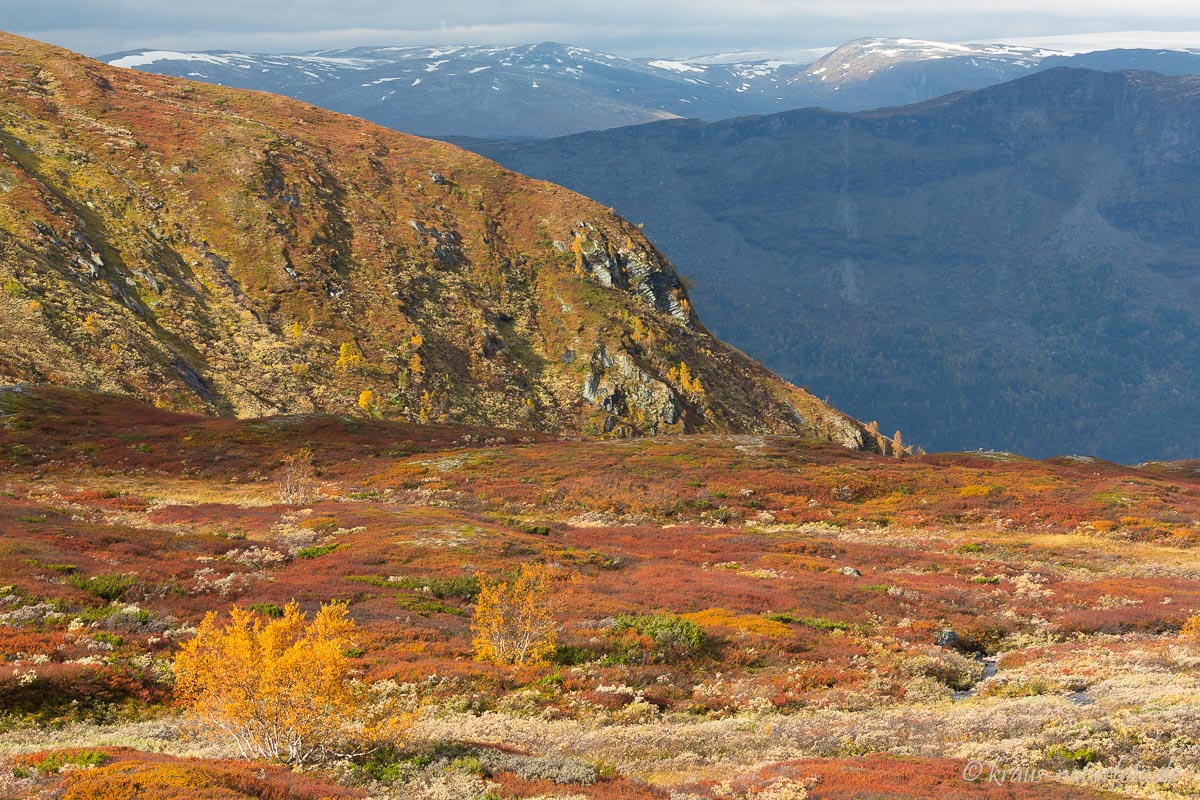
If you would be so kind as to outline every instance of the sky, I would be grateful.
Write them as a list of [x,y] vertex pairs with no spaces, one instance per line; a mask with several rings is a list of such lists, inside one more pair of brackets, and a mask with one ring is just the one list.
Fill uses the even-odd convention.
[[1192,0],[1015,0],[899,0],[656,0],[652,2],[624,0],[340,0],[46,0],[0,0],[0,29],[60,45],[94,56],[135,48],[206,49],[283,52],[368,45],[473,44],[515,44],[538,41],[558,41],[629,56],[686,56],[749,50],[782,53],[837,44],[863,36],[900,36],[947,41],[971,41],[1112,31],[1200,31],[1200,4]]

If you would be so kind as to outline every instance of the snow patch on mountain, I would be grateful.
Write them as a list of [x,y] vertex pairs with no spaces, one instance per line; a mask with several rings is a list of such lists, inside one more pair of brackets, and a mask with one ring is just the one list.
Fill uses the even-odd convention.
[[701,66],[697,66],[693,64],[682,61],[660,60],[654,60],[647,62],[649,66],[661,69],[684,73],[694,72],[695,73],[701,73],[705,72],[705,68]]
[[160,61],[195,61],[225,65],[230,65],[230,59],[205,53],[195,53],[159,50],[152,50],[125,56],[107,62],[112,66],[127,68],[150,65]]

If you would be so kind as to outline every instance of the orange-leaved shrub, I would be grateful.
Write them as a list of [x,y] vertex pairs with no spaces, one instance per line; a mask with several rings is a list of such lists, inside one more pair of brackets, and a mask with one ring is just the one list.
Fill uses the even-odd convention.
[[213,612],[206,616],[195,637],[185,644],[174,663],[177,699],[214,735],[231,739],[243,757],[271,759],[296,765],[368,752],[374,745],[397,737],[408,719],[379,688],[352,679],[348,654],[357,632],[344,603],[324,605],[310,622],[294,602],[286,606],[281,617],[269,619],[251,611],[233,608],[228,625],[220,627]]
[[1200,614],[1192,614],[1185,622],[1181,629],[1179,636],[1180,640],[1186,644],[1196,647],[1200,647]]
[[132,798],[152,798],[156,800],[325,800],[350,800],[364,796],[361,791],[334,785],[314,774],[233,762],[180,759],[122,749],[109,749],[116,762],[95,768],[70,770],[67,774],[59,796],[64,800],[128,800]]

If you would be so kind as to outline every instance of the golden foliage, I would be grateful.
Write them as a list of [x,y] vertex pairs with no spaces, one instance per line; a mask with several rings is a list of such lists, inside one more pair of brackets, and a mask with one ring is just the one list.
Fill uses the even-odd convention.
[[722,608],[710,608],[705,610],[682,615],[682,619],[692,622],[704,628],[721,627],[734,629],[748,633],[777,639],[788,638],[795,635],[791,628],[781,622],[752,614],[741,614]]
[[289,329],[289,336],[294,340],[299,340],[303,338],[303,326],[298,320],[292,323]]
[[575,257],[575,272],[581,276],[585,274],[584,267],[584,257],[582,247],[582,236],[578,233],[576,233],[572,243],[572,251]]
[[1181,641],[1194,647],[1200,647],[1200,614],[1192,614],[1182,627],[1179,636]]
[[294,602],[287,605],[281,618],[266,620],[254,612],[233,608],[228,626],[218,626],[215,613],[208,613],[194,638],[185,644],[175,661],[176,694],[180,702],[213,733],[233,740],[243,757],[269,759],[298,764],[346,755],[367,740],[377,739],[387,727],[403,724],[401,716],[388,713],[371,717],[371,699],[365,687],[350,680],[351,665],[345,653],[358,633],[343,603],[326,604],[310,622]]
[[340,800],[360,796],[351,789],[332,786],[314,775],[278,768],[265,770],[260,767],[199,759],[174,759],[160,763],[152,756],[141,759],[133,754],[133,758],[97,768],[73,769],[67,772],[62,795],[62,800],[129,800],[133,798],[153,798],[157,800],[247,800],[266,797],[293,800]]
[[411,379],[415,381],[420,381],[423,377],[425,371],[421,356],[415,352],[409,360],[409,371]]
[[418,416],[418,420],[420,424],[428,424],[433,417],[433,399],[429,391],[423,391],[419,399]]
[[554,620],[553,575],[544,565],[523,564],[516,578],[509,582],[481,579],[472,628],[475,656],[477,660],[500,664],[545,664],[555,650],[557,628]]
[[369,415],[374,413],[375,398],[375,394],[371,389],[367,389],[360,392],[357,402],[358,407]]
[[685,395],[692,399],[698,399],[703,397],[705,393],[704,389],[698,377],[694,376],[691,370],[686,363],[681,361],[678,367],[670,369],[668,373],[669,379],[678,385]]
[[361,355],[355,352],[354,347],[350,342],[344,342],[340,345],[339,352],[339,356],[336,365],[339,369],[348,370],[361,364],[363,360]]

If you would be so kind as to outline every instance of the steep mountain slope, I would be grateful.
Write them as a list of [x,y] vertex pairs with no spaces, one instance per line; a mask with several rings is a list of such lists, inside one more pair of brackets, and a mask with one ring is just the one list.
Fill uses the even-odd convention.
[[0,382],[43,382],[122,391],[171,407],[241,415],[326,410],[423,420],[451,420],[564,433],[615,434],[713,430],[815,433],[851,446],[888,450],[889,441],[781,380],[709,335],[695,318],[678,275],[636,228],[583,196],[517,175],[450,145],[414,138],[278,97],[132,73],[18,37],[0,35],[0,126]]
[[719,333],[792,379],[810,380],[852,412],[866,408],[920,432],[923,446],[940,449],[991,447],[1038,455],[1082,451],[1128,461],[1195,454],[1200,430],[1200,181],[1200,78],[1057,69],[972,93],[909,107],[848,115],[813,110],[717,123],[668,122],[539,142],[478,145],[479,150],[513,168],[581,190],[645,225],[670,256],[690,265],[698,307]]
[[1178,73],[1200,71],[1196,54],[1176,51],[1124,50],[1068,56],[1049,49],[998,44],[956,44],[907,39],[859,39],[828,52],[802,52],[781,57],[763,53],[730,53],[683,59],[632,59],[563,44],[545,43],[515,46],[367,47],[296,54],[254,54],[220,51],[192,53],[142,49],[103,57],[112,65],[220,84],[284,94],[407,132],[442,137],[545,137],[680,117],[712,120],[812,106],[849,111],[923,101],[947,93],[993,85],[1053,66],[1080,66],[1101,69],[1147,69]]

